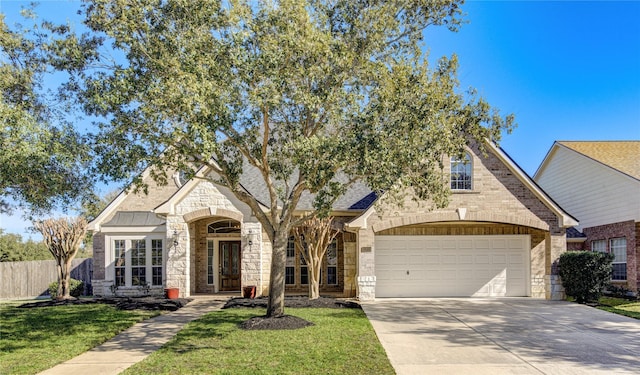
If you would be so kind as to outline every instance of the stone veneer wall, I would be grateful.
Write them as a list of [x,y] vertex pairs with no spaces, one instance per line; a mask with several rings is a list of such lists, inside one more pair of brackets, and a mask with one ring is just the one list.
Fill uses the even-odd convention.
[[[241,254],[242,258],[241,263],[241,287],[252,286],[256,286],[256,296],[263,296],[262,279],[262,271],[264,253],[261,252],[263,239],[262,227],[260,223],[243,223],[241,230],[242,236],[241,248],[242,250]],[[250,237],[252,240],[252,245],[249,245],[248,240]]]
[[193,269],[191,262],[192,259],[191,252],[195,249],[194,226],[190,226],[185,222],[184,215],[204,208],[222,209],[240,213],[227,198],[222,194],[218,190],[211,182],[203,181],[194,187],[192,191],[175,206],[175,215],[168,215],[166,224],[167,230],[166,236],[168,240],[173,238],[174,231],[178,232],[178,243],[174,246],[172,242],[167,252],[166,273],[166,286],[169,288],[180,288],[180,297],[185,297],[189,296],[192,290],[191,285],[191,273]]
[[612,281],[613,284],[621,285],[637,293],[640,289],[640,263],[638,259],[640,256],[640,241],[638,241],[638,235],[640,235],[640,224],[632,220],[628,221],[610,224],[587,228],[584,228],[583,233],[587,236],[587,240],[584,246],[585,250],[591,250],[591,242],[597,240],[606,240],[608,252],[609,250],[609,240],[613,238],[626,238],[627,244],[627,282]]

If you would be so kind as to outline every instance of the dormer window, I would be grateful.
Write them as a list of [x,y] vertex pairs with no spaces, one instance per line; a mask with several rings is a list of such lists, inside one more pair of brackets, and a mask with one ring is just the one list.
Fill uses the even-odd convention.
[[450,161],[450,184],[451,190],[472,190],[472,164],[470,155],[467,153],[465,153],[464,158],[452,157]]

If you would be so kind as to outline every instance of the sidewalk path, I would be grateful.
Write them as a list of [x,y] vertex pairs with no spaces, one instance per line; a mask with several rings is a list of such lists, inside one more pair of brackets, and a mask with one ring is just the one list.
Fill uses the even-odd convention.
[[209,312],[220,309],[228,299],[228,296],[197,296],[184,307],[172,312],[149,319],[139,323],[122,332],[103,344],[92,349],[72,359],[40,373],[44,375],[83,375],[87,374],[98,375],[113,375],[118,374],[134,364],[141,361],[153,352],[157,350],[179,332],[189,322],[196,319]]

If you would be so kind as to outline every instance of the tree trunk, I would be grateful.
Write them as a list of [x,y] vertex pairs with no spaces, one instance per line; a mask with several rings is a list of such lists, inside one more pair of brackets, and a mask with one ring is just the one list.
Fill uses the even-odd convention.
[[56,259],[57,271],[57,282],[58,280],[57,288],[57,292],[56,296],[51,296],[58,300],[60,300],[64,299],[64,293],[65,289],[63,281],[64,279],[64,273],[62,259]]
[[69,299],[71,298],[70,291],[71,293],[70,286],[70,275],[72,264],[72,262],[73,258],[69,258],[64,261],[63,266],[63,271],[62,275],[63,277],[62,281],[63,285],[63,299]]
[[277,230],[272,244],[272,257],[270,275],[269,291],[268,304],[266,316],[269,317],[279,317],[284,315],[285,274],[286,256],[286,251],[288,240],[288,232],[283,230]]
[[309,299],[311,300],[319,298],[319,291],[320,263],[316,257],[310,257],[314,260],[308,266],[310,274],[309,293]]

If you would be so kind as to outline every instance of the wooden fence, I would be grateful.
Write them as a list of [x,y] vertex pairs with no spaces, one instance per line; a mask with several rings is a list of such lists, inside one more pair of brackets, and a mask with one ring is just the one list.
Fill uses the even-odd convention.
[[[57,281],[57,277],[56,264],[55,260],[42,260],[38,261],[10,262],[0,262],[0,299],[31,298],[48,295],[48,287],[51,282]],[[91,282],[93,267],[93,259],[89,258],[73,259],[71,277],[83,281],[85,286],[85,294],[92,294]]]

